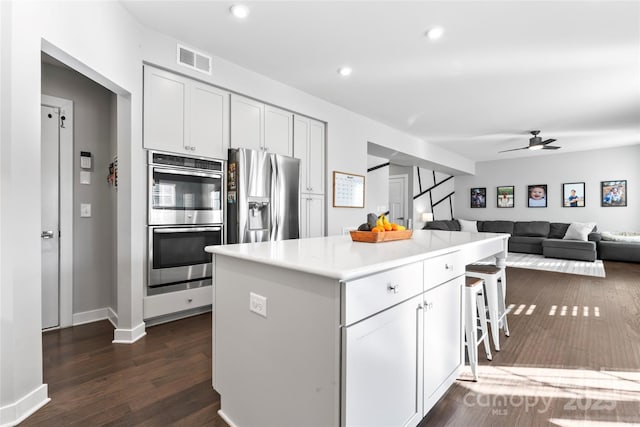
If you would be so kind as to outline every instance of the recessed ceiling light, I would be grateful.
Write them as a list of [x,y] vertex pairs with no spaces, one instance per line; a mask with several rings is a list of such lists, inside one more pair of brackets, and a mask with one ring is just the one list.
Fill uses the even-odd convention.
[[236,5],[231,6],[230,11],[236,18],[243,19],[247,17],[249,15],[250,11],[248,7],[244,5],[240,4],[236,4]]
[[436,40],[441,38],[444,33],[444,29],[441,27],[434,27],[426,32],[426,36],[431,40]]
[[338,72],[341,76],[345,77],[349,76],[352,72],[352,69],[349,67],[342,67],[338,69]]

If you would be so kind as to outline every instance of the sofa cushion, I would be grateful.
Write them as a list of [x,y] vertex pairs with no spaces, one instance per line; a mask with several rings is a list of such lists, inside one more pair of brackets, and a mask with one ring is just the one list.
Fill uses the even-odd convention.
[[549,222],[545,221],[538,221],[522,222],[518,221],[520,222],[515,222],[513,235],[517,236],[538,237],[545,237],[549,236],[550,226]]
[[482,232],[504,233],[513,234],[514,226],[514,221],[504,221],[498,220],[496,221],[486,221],[478,222],[478,230]]
[[587,241],[574,240],[560,239],[545,239],[542,243],[542,248],[558,248],[574,250],[592,250],[595,252],[596,245],[595,242]]
[[564,236],[570,224],[566,223],[550,223],[550,230],[548,236],[549,238],[558,239],[562,239]]
[[545,239],[545,237],[539,237],[517,236],[513,235],[509,238],[508,247],[508,251],[513,252],[539,254],[543,253],[542,243]]
[[598,257],[603,260],[630,262],[640,263],[640,244],[631,242],[608,241],[602,240],[598,245]]
[[595,223],[571,223],[568,228],[563,239],[568,240],[576,240],[587,241],[589,234],[595,227]]
[[542,242],[543,250],[543,254],[545,257],[556,258],[581,260],[594,262],[596,258],[596,246],[595,242],[589,241],[570,240],[558,239],[547,239]]

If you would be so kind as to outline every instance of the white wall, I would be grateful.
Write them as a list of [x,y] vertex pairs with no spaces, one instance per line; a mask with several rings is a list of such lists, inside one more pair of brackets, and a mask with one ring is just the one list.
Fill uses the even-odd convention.
[[[640,144],[635,146],[571,153],[558,153],[524,158],[477,163],[475,176],[459,176],[455,178],[456,200],[454,213],[456,218],[480,220],[496,219],[519,220],[540,220],[560,222],[596,222],[600,230],[615,231],[640,231]],[[600,198],[600,182],[606,180],[624,180],[627,179],[627,207],[601,207]],[[577,208],[562,208],[562,183],[585,182],[586,207]],[[527,208],[527,184],[548,184],[547,208]],[[496,208],[496,186],[515,185],[515,208]],[[470,208],[469,192],[472,187],[487,187],[487,209]]]
[[[42,73],[42,94],[73,100],[74,106],[74,113],[73,186],[73,219],[74,223],[73,244],[73,274],[74,278],[73,301],[73,314],[80,313],[108,307],[112,307],[112,294],[115,294],[115,270],[114,265],[116,225],[113,219],[115,199],[111,194],[115,192],[106,181],[108,166],[112,159],[111,148],[112,137],[115,133],[115,122],[112,116],[112,105],[115,101],[110,91],[74,71],[44,63]],[[91,183],[87,185],[79,183],[81,150],[92,153]],[[89,218],[80,218],[80,203],[91,203],[93,215]]]
[[[380,215],[388,210],[389,198],[389,164],[366,173],[365,188],[365,213],[358,224],[353,224],[356,226],[366,222],[366,214],[373,213]],[[367,168],[370,168],[388,163],[390,160],[371,155],[367,155]]]
[[119,304],[119,328],[130,330],[142,324],[142,269],[144,233],[144,206],[125,202],[144,199],[144,169],[131,169],[131,164],[144,162],[141,138],[142,79],[139,50],[139,26],[117,2],[8,2],[0,2],[1,84],[2,133],[1,156],[0,232],[2,236],[0,258],[0,298],[2,306],[0,328],[0,425],[15,422],[46,402],[47,389],[42,380],[40,236],[40,173],[33,160],[40,158],[40,118],[39,109],[41,93],[40,70],[41,51],[43,47],[60,60],[63,55],[71,59],[69,64],[117,93],[130,96],[131,109],[123,119],[124,132],[118,134],[118,150],[121,160],[118,212],[118,228],[123,238],[118,240],[118,286],[124,288],[122,294],[129,299],[128,304]]
[[[451,208],[455,206],[457,191],[454,184],[459,177],[448,179],[451,175],[444,173],[423,168],[418,168],[418,170],[414,175],[413,181],[414,197],[432,187],[435,187],[414,200],[414,229],[420,229],[426,224],[422,221],[421,214],[425,212],[431,212],[434,216],[434,220],[446,220],[451,219]],[[456,190],[450,201],[446,199],[432,208],[432,205],[443,199],[448,195]]]

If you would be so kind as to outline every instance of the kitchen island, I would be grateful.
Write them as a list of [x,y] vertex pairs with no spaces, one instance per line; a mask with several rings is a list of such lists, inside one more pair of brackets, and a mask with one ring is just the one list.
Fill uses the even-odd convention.
[[349,236],[343,236],[206,247],[213,254],[214,276],[213,329],[213,386],[221,395],[220,415],[232,426],[415,426],[454,382],[464,361],[463,289],[465,265],[495,255],[498,266],[504,266],[508,235],[502,234],[419,230],[409,240],[375,243],[352,242]]

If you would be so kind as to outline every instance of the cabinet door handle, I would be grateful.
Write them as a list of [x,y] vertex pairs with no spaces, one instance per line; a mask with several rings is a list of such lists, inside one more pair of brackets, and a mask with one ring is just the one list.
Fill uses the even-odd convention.
[[388,291],[390,291],[396,294],[399,292],[399,285],[390,285],[390,283],[387,287]]
[[453,268],[453,264],[445,264],[445,269],[448,270],[452,270]]
[[424,301],[424,308],[425,310],[429,310],[433,309],[433,302],[428,302]]

